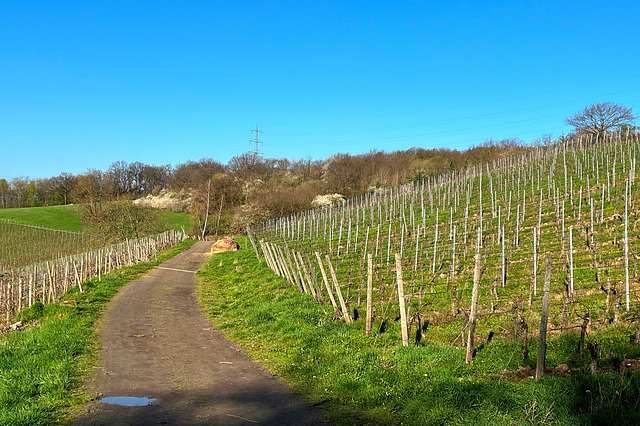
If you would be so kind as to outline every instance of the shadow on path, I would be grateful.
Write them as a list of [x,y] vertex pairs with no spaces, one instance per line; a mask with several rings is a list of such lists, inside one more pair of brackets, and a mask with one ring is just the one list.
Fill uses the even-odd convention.
[[248,358],[236,344],[229,341],[207,321],[195,294],[195,272],[208,258],[211,243],[199,242],[187,251],[164,263],[146,276],[127,285],[112,300],[99,324],[101,348],[99,355],[100,363],[90,380],[85,383],[85,393],[102,397],[127,396],[157,398],[150,406],[126,407],[93,401],[81,407],[73,424],[82,425],[208,425],[213,424],[236,425],[260,424],[265,425],[323,425],[320,412],[294,393],[280,380],[262,368],[260,364]]

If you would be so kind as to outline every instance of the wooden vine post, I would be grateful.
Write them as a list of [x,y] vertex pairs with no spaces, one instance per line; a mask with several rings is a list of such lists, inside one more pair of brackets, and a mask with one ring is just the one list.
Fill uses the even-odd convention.
[[569,265],[570,271],[569,269],[570,280],[569,293],[571,297],[573,297],[574,287],[574,279],[573,256],[573,236],[572,227],[570,227],[569,230]]
[[372,327],[372,296],[373,264],[372,255],[370,252],[367,256],[368,265],[367,292],[366,320],[366,336],[370,336]]
[[538,347],[538,353],[535,380],[537,381],[542,377],[544,373],[546,353],[546,339],[549,311],[550,287],[552,263],[550,256],[547,256],[545,260],[545,277],[543,291],[543,300]]
[[329,255],[325,256],[331,276],[342,311],[344,320],[348,324],[352,324],[353,321],[350,315],[348,307],[347,307],[343,297],[342,292],[339,286],[336,273],[334,269]]
[[247,225],[247,235],[250,242],[253,248],[255,253],[258,260],[259,261],[261,261],[261,257],[258,249],[255,243],[251,230],[249,225]]
[[399,305],[401,320],[402,338],[404,347],[409,345],[408,325],[407,320],[407,313],[405,305],[405,301],[404,286],[402,275],[402,261],[400,253],[395,253],[396,270],[398,290]]
[[[73,285],[78,285],[79,291],[83,292],[82,282],[94,278],[101,279],[103,274],[110,272],[112,262],[117,263],[127,258],[128,252],[135,252],[135,261],[146,260],[153,256],[152,250],[174,244],[185,238],[185,234],[170,231],[151,237],[147,237],[116,244],[106,248],[62,256],[26,266],[9,270],[0,270],[0,322],[10,322],[14,314],[38,301],[45,303],[52,303],[57,300],[60,295],[66,293]],[[57,232],[52,237],[56,243]],[[0,247],[1,252],[5,247]]]
[[629,296],[629,260],[628,237],[628,209],[630,189],[630,182],[629,180],[626,181],[624,201],[625,203],[624,212],[624,256],[625,278],[625,288],[626,310],[628,312],[630,307]]
[[466,363],[469,364],[473,358],[474,342],[477,314],[478,297],[481,271],[481,254],[476,252],[475,258],[474,277],[472,297],[469,321],[469,332],[467,342]]
[[[303,272],[302,267],[298,259],[298,257],[297,252],[294,251],[292,256],[298,273],[300,286],[299,287],[300,292],[304,293],[308,293],[307,286],[305,282],[305,278]],[[266,255],[265,257],[265,261],[267,259]]]
[[342,315],[341,314],[328,281],[327,275],[319,252],[315,252],[315,253],[322,276],[324,284],[335,312],[338,317]]

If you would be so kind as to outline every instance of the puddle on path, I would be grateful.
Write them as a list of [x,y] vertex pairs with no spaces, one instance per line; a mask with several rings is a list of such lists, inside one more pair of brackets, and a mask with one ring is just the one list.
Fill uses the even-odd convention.
[[147,406],[153,403],[157,398],[138,397],[122,396],[118,396],[116,397],[104,397],[99,399],[100,402],[107,404],[111,404],[123,406]]

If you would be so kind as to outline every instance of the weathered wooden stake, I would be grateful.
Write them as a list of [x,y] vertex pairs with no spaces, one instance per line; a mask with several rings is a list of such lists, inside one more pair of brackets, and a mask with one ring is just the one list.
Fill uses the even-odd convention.
[[533,233],[533,287],[533,294],[537,296],[537,251],[538,253],[537,246],[537,230],[534,226]]
[[330,300],[336,314],[340,318],[341,314],[328,281],[327,275],[319,252],[315,252],[315,256],[316,256],[321,273],[325,287],[328,293]]
[[[299,254],[298,252],[294,251],[293,253],[293,257],[300,281],[300,283],[299,290],[303,293],[308,293],[307,286],[305,282],[305,277],[300,263],[298,258]],[[267,259],[266,255],[265,257],[265,261]]]
[[626,308],[627,313],[630,307],[629,294],[629,264],[628,231],[628,215],[629,193],[630,181],[626,181],[624,201],[625,201],[624,220],[624,256],[625,278],[625,286]]
[[538,349],[538,354],[535,379],[536,381],[540,379],[544,373],[546,353],[546,339],[548,319],[549,310],[550,288],[552,262],[550,256],[547,256],[545,260],[545,277],[543,291],[543,300]]
[[372,312],[372,289],[373,269],[373,265],[372,254],[369,253],[367,256],[368,267],[367,290],[367,296],[366,319],[366,335],[369,336],[371,335],[373,313]]
[[573,297],[574,287],[574,278],[573,255],[573,244],[572,231],[572,227],[570,227],[569,230],[569,260],[570,266],[569,264],[570,269],[569,273],[570,277],[570,284],[569,293],[571,297]]
[[318,299],[311,275],[307,267],[307,265],[302,256],[300,252],[297,252],[298,259],[300,264],[307,279],[308,289],[311,293],[315,300],[319,300]]
[[342,311],[344,320],[348,324],[352,324],[353,321],[350,315],[348,307],[347,307],[342,294],[333,265],[329,256],[330,255],[326,255],[325,258],[327,262],[330,273]]
[[400,314],[401,318],[402,338],[404,347],[409,345],[408,327],[407,318],[407,313],[405,305],[405,301],[404,286],[402,275],[402,261],[400,253],[395,253],[396,269],[398,292]]
[[475,258],[474,279],[472,297],[469,321],[469,332],[467,342],[466,363],[469,364],[473,357],[474,343],[476,323],[477,309],[481,270],[481,254],[476,252]]

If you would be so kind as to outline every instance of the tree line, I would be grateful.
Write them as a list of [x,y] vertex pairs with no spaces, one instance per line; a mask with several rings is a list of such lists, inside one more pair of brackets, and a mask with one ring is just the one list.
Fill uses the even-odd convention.
[[[249,152],[234,157],[226,164],[207,158],[180,164],[174,167],[170,165],[151,165],[138,162],[115,161],[106,171],[91,169],[79,174],[64,173],[48,178],[31,179],[27,177],[0,178],[0,208],[57,205],[133,199],[150,194],[157,194],[163,189],[178,191],[188,189],[203,193],[210,182],[212,191],[225,198],[224,207],[250,204],[259,199],[269,211],[275,214],[286,214],[310,203],[316,195],[324,193],[338,193],[347,198],[364,192],[373,187],[391,186],[427,176],[432,176],[473,163],[482,162],[528,149],[528,144],[512,139],[499,141],[490,141],[463,151],[445,148],[432,149],[414,148],[402,151],[388,152],[373,150],[362,155],[337,154],[323,160],[311,159],[264,158]],[[269,200],[264,199],[268,192]]]
[[528,144],[517,139],[489,140],[462,151],[448,148],[427,149],[419,147],[391,152],[374,150],[360,155],[341,153],[322,160],[312,159],[265,158],[249,152],[234,157],[225,165],[209,157],[176,165],[150,165],[139,162],[116,161],[105,171],[90,169],[80,174],[62,173],[51,178],[37,179],[17,177],[10,180],[0,179],[0,208],[53,205],[74,203],[95,204],[103,201],[130,200],[167,190],[178,192],[188,190],[192,195],[191,211],[196,221],[193,233],[199,235],[243,232],[247,224],[273,217],[280,217],[311,208],[319,195],[338,194],[345,199],[383,187],[394,187],[410,181],[418,181],[473,165],[487,163],[527,152],[539,146],[574,140],[586,140],[594,144],[620,132],[638,132],[630,125],[635,118],[630,108],[608,102],[592,105],[566,119],[565,123],[575,126],[574,132],[555,139],[548,134]]

